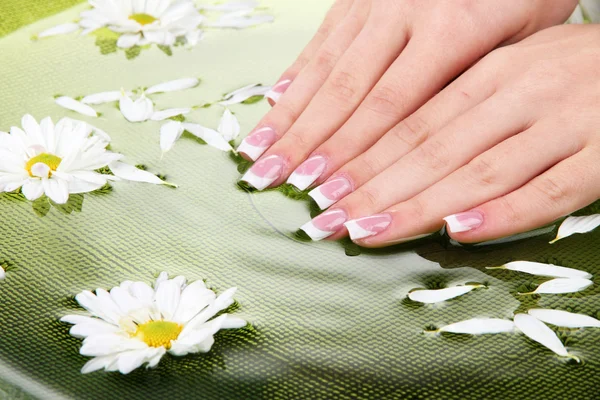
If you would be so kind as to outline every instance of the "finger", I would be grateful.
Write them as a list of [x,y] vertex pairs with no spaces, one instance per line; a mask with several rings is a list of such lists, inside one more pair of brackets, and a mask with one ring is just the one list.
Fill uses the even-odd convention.
[[327,13],[324,20],[316,33],[295,61],[281,76],[271,91],[269,99],[269,103],[273,106],[280,97],[289,87],[292,82],[300,72],[313,58],[316,54],[318,50],[325,41],[336,28],[348,13],[355,0],[337,0]]
[[576,155],[563,161],[514,192],[486,203],[470,211],[479,214],[482,222],[477,228],[464,232],[450,233],[453,238],[459,241],[468,243],[485,241],[507,236],[541,227],[590,204],[600,198],[600,169],[597,162],[600,150],[596,148],[586,148]]
[[[370,148],[391,129],[414,112],[437,93],[451,80],[472,63],[479,55],[474,44],[467,44],[457,49],[452,46],[447,46],[437,38],[416,35],[412,37],[404,50],[345,124],[331,137],[312,151],[312,155],[291,174],[288,182],[303,190],[318,180],[322,181],[350,161],[362,154]],[[448,104],[449,99],[442,96],[443,105],[439,108],[448,107],[450,110],[442,110],[443,117],[456,117],[456,110],[460,110],[466,105],[472,105],[487,98],[490,90],[482,90],[474,86],[475,80],[471,77],[476,74],[468,74],[469,92],[476,92],[476,98],[463,99],[466,91],[456,96],[456,86],[465,86],[464,80],[449,90],[452,96],[459,104]],[[434,123],[442,118],[431,112],[423,113],[398,127],[401,141],[407,124],[425,125]],[[285,155],[288,151],[301,159],[305,156],[293,142],[289,142],[288,149],[281,150]],[[492,78],[489,74],[481,75],[476,84],[483,84]],[[392,143],[398,140],[392,136]],[[405,147],[406,143],[401,143],[400,147]],[[492,88],[487,83],[486,88]]]
[[[495,65],[481,61],[468,71],[453,82],[414,113],[396,125],[375,144],[367,150],[338,169],[329,180],[309,193],[321,209],[326,209],[350,193],[354,189],[358,188],[390,166],[399,159],[423,143],[451,121],[477,105],[483,102],[495,93],[498,72]],[[354,145],[354,141],[340,139],[342,147],[348,147],[347,143]],[[332,170],[336,170],[338,161],[343,163],[343,159],[337,160],[330,156],[333,161]],[[316,182],[322,181],[326,176],[327,170]],[[325,155],[333,152],[324,150]],[[330,140],[324,145],[329,146]]]
[[347,14],[316,52],[314,56],[300,72],[286,91],[286,95],[281,97],[273,109],[262,118],[258,125],[242,142],[237,151],[249,160],[255,160],[259,157],[289,129],[330,75],[332,70],[362,29],[366,20],[370,6],[370,0],[355,0]]
[[[284,136],[265,153],[265,158],[277,157],[281,166],[279,174],[271,180],[271,186],[283,183],[289,174],[306,156],[309,152],[333,134],[346,121],[389,66],[403,49],[407,41],[406,30],[395,25],[382,27],[371,24],[365,27],[337,64],[329,77],[297,120]],[[253,182],[245,178],[252,178],[252,169],[251,174],[242,179],[254,186]]]
[[[363,245],[376,247],[404,241],[409,238],[438,230],[443,224],[444,216],[448,222],[449,230],[459,231],[476,228],[481,222],[479,213],[471,212],[450,215],[466,210],[507,194],[519,188],[561,161],[579,152],[583,145],[583,135],[566,134],[555,130],[556,122],[549,120],[536,124],[527,130],[507,139],[475,158],[466,165],[432,186],[407,201],[390,207],[386,212],[391,218],[389,227],[375,236],[359,242]],[[544,144],[543,151],[533,152],[530,150],[538,148],[540,143]]]

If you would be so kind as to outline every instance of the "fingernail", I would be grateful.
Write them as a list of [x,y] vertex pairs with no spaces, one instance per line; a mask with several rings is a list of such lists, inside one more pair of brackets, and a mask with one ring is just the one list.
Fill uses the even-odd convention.
[[316,217],[301,227],[300,229],[304,231],[312,240],[317,241],[324,239],[332,235],[342,228],[343,224],[347,221],[347,214],[342,210],[330,210]]
[[322,210],[326,209],[344,197],[352,191],[352,187],[347,178],[339,177],[329,181],[309,192],[309,196],[313,199]]
[[350,220],[344,224],[347,229],[352,240],[356,240],[374,236],[388,228],[392,220],[392,216],[388,214],[379,214],[354,220]]
[[246,182],[258,190],[262,190],[266,188],[279,178],[282,172],[284,164],[283,160],[280,156],[272,155],[259,161],[251,167],[240,180]]
[[266,93],[265,97],[266,97],[274,101],[274,102],[278,102],[282,94],[288,89],[292,82],[293,81],[289,79],[285,79],[280,81],[274,85],[270,91]]
[[291,184],[301,190],[305,190],[307,188],[319,178],[324,171],[326,166],[326,159],[322,156],[315,156],[310,158],[300,165],[291,175],[286,182]]
[[254,161],[255,161],[277,140],[277,136],[274,130],[269,127],[263,127],[252,132],[246,137],[238,147],[237,152],[245,154]]
[[460,213],[448,216],[443,219],[446,221],[448,230],[452,233],[457,233],[470,231],[477,228],[482,225],[483,221],[483,216],[480,212],[474,211],[470,211],[468,212]]

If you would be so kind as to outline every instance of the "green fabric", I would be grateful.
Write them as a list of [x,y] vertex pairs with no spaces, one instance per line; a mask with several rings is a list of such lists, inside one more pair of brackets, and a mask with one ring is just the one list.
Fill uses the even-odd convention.
[[[439,237],[384,250],[363,250],[358,257],[354,248],[335,243],[305,243],[293,233],[310,218],[308,203],[287,198],[278,191],[248,194],[237,187],[238,171],[230,156],[185,137],[162,160],[158,144],[159,122],[127,123],[113,105],[98,107],[103,116],[93,120],[61,109],[52,102],[55,94],[79,95],[152,84],[188,76],[200,76],[204,82],[193,90],[155,96],[158,108],[188,106],[218,99],[223,93],[253,82],[273,83],[309,39],[330,3],[318,0],[264,0],[277,19],[275,24],[241,31],[208,31],[206,39],[192,50],[174,48],[171,58],[153,46],[130,61],[122,50],[102,56],[93,37],[61,36],[33,42],[29,38],[41,30],[76,18],[83,5],[37,23],[0,40],[2,58],[0,130],[19,124],[22,114],[31,113],[37,118],[69,116],[91,122],[111,134],[115,151],[180,185],[178,189],[142,184],[115,183],[110,193],[85,195],[78,211],[53,208],[40,218],[29,203],[4,194],[0,196],[0,260],[10,264],[6,280],[0,283],[0,378],[0,393],[23,390],[35,398],[114,399],[329,399],[382,398],[415,399],[597,399],[600,380],[600,330],[560,331],[569,348],[584,360],[583,364],[568,363],[518,333],[476,337],[422,334],[424,329],[475,317],[511,318],[513,313],[533,307],[562,308],[597,316],[600,309],[600,288],[598,284],[581,294],[523,297],[515,294],[542,280],[519,273],[484,269],[517,259],[548,262],[600,274],[599,231],[548,244],[553,235],[548,229],[539,237],[491,246],[456,247]],[[68,335],[69,326],[58,322],[59,317],[78,308],[72,297],[81,291],[112,287],[127,279],[149,281],[161,270],[193,279],[203,279],[220,291],[237,285],[239,308],[234,314],[250,321],[255,329],[219,333],[211,353],[178,358],[166,356],[155,370],[137,370],[127,376],[101,372],[81,376],[79,370],[88,358],[78,355],[81,341]],[[450,286],[471,281],[487,283],[489,287],[437,306],[416,306],[405,299],[410,288]],[[269,108],[264,100],[258,104],[233,107],[247,133]],[[194,111],[187,119],[215,128],[222,110],[216,107]]]
[[2,0],[0,6],[0,37],[4,36],[23,26],[30,24],[40,19],[57,13],[84,1],[85,0]]

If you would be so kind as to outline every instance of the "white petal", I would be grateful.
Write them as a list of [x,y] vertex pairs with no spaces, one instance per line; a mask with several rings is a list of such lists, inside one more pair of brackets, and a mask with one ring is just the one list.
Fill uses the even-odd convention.
[[83,374],[94,372],[106,368],[111,364],[116,361],[118,354],[111,354],[111,355],[100,357],[95,357],[90,360],[82,367],[81,372]]
[[476,288],[481,287],[481,285],[467,285],[463,286],[458,286],[449,288],[434,290],[416,290],[408,294],[409,299],[413,301],[418,302],[430,304],[444,301],[463,295],[471,291]]
[[198,314],[203,309],[215,300],[215,294],[212,290],[207,289],[202,281],[195,281],[184,289],[181,295],[181,298],[177,309],[172,318],[173,321],[178,323],[185,324]]
[[1,265],[0,268],[0,280],[4,280],[6,275],[5,272],[4,268]]
[[205,141],[209,145],[223,151],[229,151],[233,150],[230,144],[217,132],[211,129],[202,126],[197,124],[187,123],[182,123],[185,130]]
[[87,116],[94,117],[98,116],[95,110],[89,106],[78,101],[72,98],[65,96],[61,96],[55,100],[56,104],[67,109],[74,111]]
[[[115,102],[121,99],[122,91],[111,91],[109,92],[104,92],[92,94],[84,97],[81,101],[82,103],[95,105],[100,104],[111,102]],[[131,96],[133,94],[130,92],[126,92],[127,96]]]
[[148,94],[168,92],[178,91],[192,88],[196,87],[200,83],[199,79],[195,78],[185,78],[166,82],[152,86],[144,92]]
[[164,355],[166,353],[166,349],[163,347],[159,347],[161,348],[154,348],[154,353],[150,358],[149,356],[148,361],[147,368],[153,368],[157,366],[160,360]]
[[157,278],[155,282],[154,287],[155,291],[157,290],[160,285],[161,284],[169,279],[168,273],[166,271],[162,271]]
[[560,240],[577,233],[586,233],[592,231],[597,228],[600,224],[600,214],[596,214],[594,215],[578,217],[569,217],[563,221],[560,227],[556,238],[549,243],[554,243],[559,240]]
[[37,179],[29,179],[22,187],[22,193],[28,200],[33,201],[37,199],[43,195],[44,191],[43,185],[41,180]]
[[504,265],[500,267],[489,267],[486,269],[506,269],[514,271],[522,272],[534,275],[561,278],[590,278],[593,276],[585,271],[548,264],[524,261],[516,261]]
[[508,332],[512,332],[515,327],[513,321],[494,318],[475,318],[473,319],[467,320],[451,324],[443,327],[439,329],[439,332],[447,332],[463,334],[470,334],[474,335],[481,334],[492,334]]
[[141,34],[137,33],[135,34],[125,33],[121,35],[117,41],[117,46],[120,48],[130,48],[134,46],[139,42],[141,38]]
[[525,294],[556,294],[573,293],[581,291],[592,285],[594,283],[591,280],[579,278],[558,278],[543,283],[536,288],[536,290],[530,293],[522,293]]
[[68,183],[64,180],[51,178],[52,179],[43,179],[42,182],[45,194],[54,202],[57,204],[64,204],[68,201],[69,195],[68,187]]
[[532,316],[525,314],[517,314],[514,318],[514,323],[519,330],[531,339],[539,343],[561,356],[576,358],[570,355],[560,340],[553,331],[542,322]]
[[262,86],[258,84],[252,84],[232,92],[224,96],[224,100],[218,103],[224,106],[242,103],[244,101],[252,97],[257,96],[263,96],[271,90],[271,86]]
[[89,336],[84,340],[82,347],[80,349],[80,354],[87,356],[103,356],[129,350],[135,350],[144,349],[148,347],[146,343],[137,339],[133,339],[123,335],[113,334],[101,334]]
[[119,101],[119,107],[121,112],[126,119],[131,122],[142,122],[148,120],[152,115],[154,111],[154,106],[152,101],[143,95],[141,97],[134,101],[128,96],[123,93]]
[[154,349],[144,349],[142,350],[135,350],[129,351],[119,354],[117,364],[119,372],[123,374],[127,374],[139,367],[145,362],[147,361],[148,357],[154,354]]
[[222,135],[224,139],[228,142],[237,138],[240,132],[240,126],[238,120],[235,116],[229,109],[225,109],[218,128],[218,132]]
[[67,24],[62,24],[48,29],[43,31],[36,36],[40,38],[58,35],[66,34],[74,32],[80,29],[79,24],[75,23],[65,23]]
[[149,172],[145,171],[139,169],[134,166],[129,165],[119,161],[116,161],[109,164],[109,167],[113,174],[119,178],[130,181],[141,182],[161,185],[162,184],[176,187],[176,185],[171,184],[167,182],[163,181],[155,175]]
[[129,292],[142,303],[146,305],[146,306],[150,306],[153,300],[154,294],[154,290],[149,286],[145,283],[141,282],[133,282],[129,287]]
[[90,319],[94,321],[91,323],[87,323],[77,324],[72,327],[69,332],[72,336],[79,338],[85,338],[92,335],[115,333],[119,332],[120,328],[99,319],[92,318]]
[[530,309],[527,313],[543,322],[557,326],[571,328],[600,327],[600,320],[583,314],[572,313],[560,310],[544,309]]
[[160,121],[173,117],[180,115],[185,115],[192,111],[191,110],[190,108],[175,108],[173,109],[167,109],[155,112],[152,114],[151,119],[154,121]]
[[188,32],[185,37],[187,45],[191,47],[196,46],[199,41],[202,40],[203,36],[204,36],[204,32],[200,30],[193,30],[195,31]]
[[164,319],[171,320],[179,304],[181,293],[181,289],[177,282],[170,280],[162,283],[158,288],[155,295],[155,300],[159,310]]
[[237,329],[245,327],[248,323],[248,322],[240,318],[234,317],[227,315],[227,319],[222,323],[221,329]]
[[578,2],[582,5],[581,6],[585,11],[585,13],[589,18],[592,23],[600,23],[600,3],[596,0],[582,0]]

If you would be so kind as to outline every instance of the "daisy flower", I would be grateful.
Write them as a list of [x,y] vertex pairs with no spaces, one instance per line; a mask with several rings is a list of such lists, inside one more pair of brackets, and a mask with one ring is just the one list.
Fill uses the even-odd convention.
[[[123,155],[106,150],[111,138],[104,132],[84,122],[63,118],[55,126],[50,117],[45,118],[39,123],[30,115],[25,115],[22,119],[22,128],[12,126],[10,133],[0,132],[0,192],[11,192],[20,188],[24,196],[31,201],[38,199],[44,194],[57,204],[63,204],[67,202],[70,194],[91,192],[105,186],[107,181],[121,179],[159,184],[168,184],[154,175],[121,162]],[[103,174],[96,171],[105,167],[109,168],[114,176]]]
[[138,45],[144,45],[153,43],[166,46],[172,46],[179,37],[184,37],[189,44],[195,45],[201,36],[201,32],[198,28],[204,19],[194,4],[192,0],[88,0],[93,9],[82,12],[79,24],[85,29],[84,34],[106,26],[111,30],[122,34],[118,40],[117,45],[122,48],[128,48]]
[[214,335],[221,329],[243,328],[247,322],[224,313],[214,318],[216,314],[232,305],[236,288],[229,289],[218,296],[199,279],[186,286],[186,279],[182,275],[169,280],[166,272],[162,272],[156,281],[153,288],[142,282],[126,281],[108,291],[97,288],[95,294],[89,291],[82,292],[76,296],[76,301],[92,315],[68,315],[61,318],[62,322],[73,324],[70,330],[72,336],[84,339],[79,354],[92,357],[82,368],[81,373],[88,373],[99,370],[116,371],[126,374],[146,363],[147,368],[155,367],[166,353],[176,356],[181,356],[191,353],[207,353],[214,343]]

